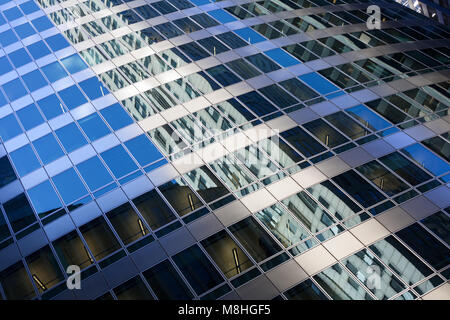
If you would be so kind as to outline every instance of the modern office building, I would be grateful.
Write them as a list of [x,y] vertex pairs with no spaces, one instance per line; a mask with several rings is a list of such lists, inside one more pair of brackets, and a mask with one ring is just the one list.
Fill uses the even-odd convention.
[[[450,189],[450,135],[450,29],[393,1],[337,0],[222,0],[131,0],[0,0],[0,299],[450,299]],[[381,29],[368,29],[367,6],[375,4],[381,8]],[[81,268],[81,289],[68,289],[74,275],[66,270],[72,266]]]

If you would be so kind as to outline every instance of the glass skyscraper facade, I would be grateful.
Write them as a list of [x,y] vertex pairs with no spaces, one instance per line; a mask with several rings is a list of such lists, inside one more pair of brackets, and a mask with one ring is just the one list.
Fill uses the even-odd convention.
[[[207,0],[38,0],[0,0],[0,299],[282,299],[450,299],[450,189],[450,115],[450,29],[392,1],[330,0],[228,0],[215,2]],[[366,8],[373,3],[381,8],[381,29],[368,29]],[[68,266],[80,266],[82,282],[80,290],[67,289]]]

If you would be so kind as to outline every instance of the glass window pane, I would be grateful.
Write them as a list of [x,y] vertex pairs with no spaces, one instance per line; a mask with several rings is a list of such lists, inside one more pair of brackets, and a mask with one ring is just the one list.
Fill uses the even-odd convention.
[[301,80],[307,84],[312,88],[321,94],[325,94],[339,90],[339,88],[318,74],[314,72],[312,73],[306,74],[299,77],[300,79]]
[[16,177],[15,173],[7,156],[4,156],[0,158],[0,188],[8,184],[16,179]]
[[76,54],[75,54],[68,57],[61,59],[62,63],[71,74],[78,72],[86,68],[87,68],[87,66],[83,60]]
[[78,87],[74,85],[58,92],[59,95],[69,110],[71,110],[87,102],[87,100],[78,88]]
[[141,166],[144,166],[157,160],[163,157],[157,148],[153,145],[145,134],[132,139],[125,142],[125,145],[129,150]]
[[147,229],[142,221],[128,202],[127,203],[106,213],[106,215],[111,223],[113,227],[121,239],[124,244],[126,245],[148,234],[148,230]]
[[50,53],[50,51],[43,41],[39,41],[27,46],[27,48],[34,59],[38,59],[45,56]]
[[302,129],[300,127],[297,127],[281,133],[280,135],[284,138],[291,144],[301,153],[305,156],[308,157],[312,156],[325,150],[325,148]]
[[255,214],[256,218],[261,221],[272,234],[281,242],[283,246],[288,247],[292,245],[296,244],[310,236],[304,227],[294,218],[279,204],[275,204]]
[[357,174],[354,171],[350,170],[331,179],[339,185],[339,186],[356,200],[364,207],[369,207],[385,199],[385,197],[373,187],[369,184]]
[[30,145],[26,145],[10,153],[11,158],[14,165],[19,175],[22,177],[40,167],[40,164],[35,155]]
[[106,120],[113,130],[117,130],[126,126],[132,123],[134,123],[133,122],[129,115],[120,105],[120,104],[117,103],[104,109],[100,111],[102,115]]
[[271,175],[278,171],[278,169],[274,163],[260,151],[260,149],[254,146],[249,146],[245,148],[237,151],[234,154],[238,160],[242,163],[258,178],[263,178]]
[[389,236],[382,240],[381,240],[370,246],[370,249],[387,265],[409,285],[412,285],[423,279],[432,273],[431,269],[424,264],[421,260],[410,251],[393,236]]
[[438,270],[443,268],[450,263],[450,250],[427,231],[422,226],[417,223],[413,224],[397,232],[398,237],[416,252],[433,267]]
[[47,82],[44,78],[39,70],[35,70],[22,76],[22,78],[24,81],[28,89],[32,92],[45,86],[49,84]]
[[64,153],[52,133],[50,133],[32,142],[41,160],[45,165],[63,156]]
[[344,143],[349,140],[321,119],[316,120],[312,121],[305,124],[303,126],[317,137],[321,141],[328,147],[333,148]]
[[98,157],[94,157],[87,160],[77,165],[77,168],[90,189],[92,192],[107,184],[114,180],[113,179],[107,170],[101,162]]
[[24,300],[31,299],[35,296],[35,292],[33,286],[25,268],[21,260],[13,265],[7,268],[0,273],[0,282],[6,297],[9,300]]
[[244,271],[253,266],[253,264],[242,250],[230,236],[223,230],[209,237],[201,242],[203,246],[211,257],[228,279]]
[[33,253],[26,258],[27,263],[34,282],[36,286],[41,293],[48,290],[64,279],[63,275],[51,250],[49,246],[47,246]]
[[111,132],[103,121],[97,113],[93,113],[93,114],[79,120],[78,122],[82,128],[83,130],[91,141],[94,141],[110,133]]
[[235,191],[255,181],[255,179],[246,167],[238,163],[232,156],[227,156],[222,159],[219,159],[209,164],[212,169],[226,184],[231,190]]
[[387,195],[392,196],[401,192],[409,188],[408,186],[396,177],[384,167],[375,160],[370,162],[356,168],[359,172],[372,182],[380,189],[384,191]]
[[186,180],[200,195],[206,202],[210,202],[215,200],[223,196],[229,192],[223,185],[220,181],[205,165],[184,175]]
[[[357,277],[365,284],[368,289],[376,295],[378,299],[385,300],[390,298],[405,289],[406,287],[394,274],[384,267],[378,259],[368,250],[364,249],[353,255],[343,260],[342,263]],[[376,278],[372,278],[375,274]]]
[[113,173],[116,178],[119,178],[137,169],[138,168],[131,158],[126,152],[124,148],[120,145],[101,153],[101,155],[104,160]]
[[58,191],[66,204],[69,204],[87,194],[87,191],[84,185],[81,181],[79,177],[73,168],[70,169],[59,174],[53,177],[52,179],[55,184]]
[[267,73],[280,69],[280,67],[271,60],[262,54],[260,53],[255,55],[249,56],[246,57],[247,60],[254,65],[263,72]]
[[84,225],[79,228],[95,259],[100,260],[109,255],[120,248],[120,246],[114,235],[109,227],[106,223],[103,217],[100,217]]
[[229,229],[238,240],[256,261],[259,262],[264,260],[273,255],[281,250],[281,248],[264,230],[254,219],[253,217],[249,217],[229,227]]
[[46,181],[28,190],[28,194],[35,210],[40,217],[44,217],[50,213],[55,211],[62,207],[61,203],[49,181]]
[[271,103],[264,98],[258,93],[254,91],[237,97],[243,103],[259,116],[263,116],[270,113],[278,110],[278,109],[274,107]]
[[158,299],[163,300],[191,300],[193,297],[193,295],[172,265],[168,260],[166,260],[142,273],[150,285],[158,298]]
[[49,120],[63,113],[64,111],[61,101],[59,100],[55,94],[52,94],[52,95],[37,101],[37,103],[41,109],[47,119],[48,120]]
[[59,129],[55,131],[56,134],[67,152],[69,153],[81,147],[88,143],[84,137],[79,129],[74,122],[70,124]]
[[7,116],[0,119],[0,136],[5,143],[7,141],[22,133],[22,130],[19,125],[14,114],[11,114]]
[[347,113],[348,112],[362,123],[366,127],[372,130],[377,131],[391,126],[391,124],[364,106],[358,106],[346,109]]
[[38,110],[35,104],[31,104],[17,111],[17,115],[18,115],[20,121],[26,130],[27,130],[31,129],[44,122],[42,116]]
[[329,181],[325,181],[323,182],[312,186],[307,189],[312,196],[314,198],[324,206],[328,209],[327,210],[339,220],[342,220],[352,216],[362,209],[352,200],[342,192],[342,191]]
[[155,230],[167,224],[172,221],[176,218],[175,216],[168,206],[164,201],[159,195],[156,190],[152,190],[132,200],[133,202],[152,230]]
[[56,253],[65,271],[69,265],[78,265],[82,270],[93,263],[93,259],[81,240],[76,231],[73,231],[56,240],[53,243]]
[[35,215],[25,195],[22,194],[8,201],[3,204],[4,210],[14,232],[16,232],[30,225],[36,221]]
[[174,261],[193,288],[195,292],[199,295],[208,290],[216,286],[224,281],[211,262],[207,259],[205,255],[197,245],[195,245],[173,256]]
[[41,69],[47,77],[47,78],[50,82],[54,82],[67,76],[66,72],[58,61],[52,63],[42,67]]
[[344,269],[337,263],[333,266],[325,270],[314,276],[314,278],[324,290],[326,292],[330,295],[333,300],[371,300],[373,299],[355,279]]
[[243,59],[238,59],[227,63],[226,65],[244,79],[249,79],[253,77],[255,77],[261,74],[258,70],[248,63]]
[[201,202],[198,198],[192,191],[183,179],[177,178],[163,185],[158,187],[164,196],[180,216],[186,215],[188,213],[202,206]]
[[450,246],[450,218],[444,212],[440,211],[422,220],[422,222],[425,226]]
[[432,173],[437,176],[445,173],[450,171],[450,164],[439,157],[429,150],[424,147],[419,143],[416,143],[405,148],[400,151],[404,152],[408,156],[414,160],[417,164],[428,170]]
[[26,95],[28,93],[27,92],[21,81],[19,79],[15,79],[4,84],[2,86],[6,94],[10,101],[13,101]]
[[334,222],[334,219],[313,200],[306,192],[302,191],[282,201],[282,202],[299,220],[305,226],[313,233],[319,232],[324,229],[331,226]]

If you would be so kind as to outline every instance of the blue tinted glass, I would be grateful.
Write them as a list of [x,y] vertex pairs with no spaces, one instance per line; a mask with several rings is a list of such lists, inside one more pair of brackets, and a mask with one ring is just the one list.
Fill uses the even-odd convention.
[[87,102],[87,100],[79,89],[74,85],[72,86],[67,88],[63,90],[58,92],[60,96],[64,103],[69,109],[70,110],[79,106]]
[[42,70],[49,80],[49,81],[53,82],[58,80],[68,75],[67,74],[66,72],[58,61],[56,61],[54,62],[43,67],[42,66]]
[[3,11],[3,12],[6,18],[10,21],[14,20],[22,16],[24,16],[23,15],[20,10],[16,7],[12,7],[12,8]]
[[25,23],[14,28],[14,29],[21,39],[23,39],[36,33],[35,31],[29,23]]
[[85,181],[88,185],[91,191],[97,190],[99,188],[107,184],[113,180],[113,179],[107,170],[101,162],[98,157],[94,157],[81,163],[76,166]]
[[6,104],[7,103],[6,99],[0,90],[0,106],[2,106]]
[[435,175],[437,176],[450,171],[450,165],[445,161],[440,158],[435,154],[423,146],[419,143],[416,143],[401,150],[413,159],[421,166],[427,169]]
[[321,94],[326,94],[335,91],[339,90],[340,89],[320,75],[314,72],[312,73],[307,74],[300,76],[299,77],[299,78],[311,87]]
[[2,141],[6,141],[22,133],[22,130],[19,125],[14,115],[12,114],[11,114],[7,116],[0,119],[0,137],[4,140]]
[[79,129],[74,122],[70,124],[61,128],[56,130],[56,134],[66,150],[69,153],[88,143],[84,137]]
[[121,145],[120,145],[102,153],[101,155],[110,169],[117,179],[137,169],[136,165]]
[[223,23],[227,23],[232,21],[236,21],[237,19],[227,12],[222,9],[218,9],[218,10],[209,11],[208,14],[209,14],[214,18],[220,22]]
[[25,14],[29,14],[40,9],[38,7],[34,2],[35,1],[29,1],[19,5],[21,9],[22,9]]
[[2,86],[5,91],[6,94],[10,101],[13,101],[27,94],[27,92],[21,81],[19,79],[15,79],[7,83]]
[[110,133],[110,131],[106,125],[97,113],[93,113],[93,114],[79,120],[78,122],[84,131],[91,141],[93,141],[102,137]]
[[0,106],[2,106],[6,104],[7,103],[6,99],[0,90]]
[[1,15],[0,17],[0,25],[2,25],[6,23],[6,21]]
[[82,89],[87,95],[91,100],[93,100],[97,98],[105,95],[109,93],[109,92],[103,85],[96,77],[95,77],[88,79],[79,83]]
[[196,293],[200,294],[216,286],[224,281],[222,277],[198,246],[199,245],[195,245],[173,256],[174,261],[193,288]]
[[38,215],[45,215],[54,211],[61,207],[61,203],[53,188],[48,180],[28,190],[28,194],[35,209]]
[[26,145],[10,153],[13,162],[20,176],[22,177],[40,167],[40,164],[33,151],[30,145]]
[[[9,160],[6,156],[2,156],[1,158],[0,156],[0,188],[1,188],[13,181],[17,179],[16,175],[14,172],[12,165],[11,165]],[[2,224],[2,220],[3,216],[1,214],[0,216],[0,225]],[[1,231],[0,234],[1,235]],[[1,236],[0,237],[1,240]]]
[[47,119],[48,120],[49,120],[63,113],[62,105],[60,101],[55,94],[51,95],[38,101],[37,102],[38,106],[40,107],[44,114]]
[[32,56],[34,57],[32,58],[38,59],[50,53],[50,51],[42,40],[37,42],[32,44],[28,46],[27,47],[27,48]]
[[104,109],[100,111],[102,115],[106,120],[113,130],[117,130],[130,124],[133,123],[133,122],[128,113],[117,103]]
[[347,112],[354,116],[359,120],[365,125],[368,126],[368,125],[377,131],[385,128],[390,126],[390,123],[382,118],[372,111],[370,110],[366,107],[362,105],[361,105],[346,109]]
[[30,62],[31,62],[31,59],[27,52],[23,48],[10,53],[9,56],[14,66],[17,68]]
[[22,78],[30,91],[31,92],[41,88],[47,85],[48,85],[48,83],[42,75],[39,70],[35,70],[22,76]]
[[64,155],[64,154],[61,148],[53,135],[51,133],[32,142],[40,158],[45,165],[59,158]]
[[69,44],[65,38],[60,34],[56,34],[56,35],[46,38],[45,40],[49,46],[53,51],[57,51],[69,46]]
[[250,28],[248,27],[246,28],[241,29],[237,30],[234,30],[235,33],[240,36],[243,40],[248,41],[253,44],[259,42],[267,40],[262,36]]
[[49,19],[45,16],[43,16],[31,21],[32,23],[39,32],[43,31],[52,27],[53,27],[53,25]]
[[73,168],[70,169],[59,174],[53,177],[52,179],[64,202],[68,204],[78,199],[87,193],[87,191],[80,179],[76,173]]
[[151,163],[163,157],[159,151],[150,141],[144,134],[125,142],[126,147],[128,148],[134,157],[138,162],[142,166]]
[[300,63],[300,61],[299,61],[290,55],[285,51],[279,48],[277,48],[264,52],[264,53],[277,63],[284,67],[288,67]]
[[78,72],[86,68],[87,68],[87,66],[83,60],[76,54],[73,55],[65,58],[61,60],[62,63],[71,74]]
[[2,75],[12,70],[13,69],[6,56],[4,56],[0,58],[0,75]]
[[17,111],[17,115],[18,115],[20,121],[25,129],[26,130],[28,130],[44,122],[44,121],[35,104],[31,104],[31,105],[25,107]]

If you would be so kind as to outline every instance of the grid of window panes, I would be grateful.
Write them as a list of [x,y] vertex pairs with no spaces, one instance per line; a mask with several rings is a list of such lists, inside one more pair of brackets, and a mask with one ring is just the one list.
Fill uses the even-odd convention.
[[[1,186],[10,195],[2,204],[0,249],[5,250],[42,234],[45,239],[39,247],[0,270],[0,293],[4,299],[52,298],[64,291],[67,265],[80,265],[86,281],[127,259],[140,267],[132,275],[93,298],[217,299],[372,217],[449,183],[449,133],[434,134],[387,152],[286,197],[202,239],[191,240],[189,247],[174,253],[169,252],[171,236],[184,233],[191,224],[293,175],[357,148],[395,140],[404,131],[448,116],[449,81],[439,77],[425,85],[408,87],[338,109],[334,103],[390,82],[449,69],[450,53],[447,45],[450,31],[392,3],[384,3],[383,20],[389,26],[376,31],[365,28],[367,2],[359,1],[190,1],[87,1],[38,1],[49,17],[32,1],[2,2],[0,42],[2,49],[0,134],[4,147],[0,150]],[[442,208],[304,280],[279,293],[278,299],[416,299],[449,279],[448,208]],[[297,113],[309,118],[231,152],[160,183],[151,175],[175,160],[212,147],[226,145],[227,139],[249,133],[289,114],[294,120]],[[380,265],[384,289],[372,289],[368,284],[367,266]],[[147,247],[160,259],[144,268],[135,258]],[[113,209],[104,204],[118,190],[124,197]],[[137,181],[145,181],[146,192],[127,192]],[[47,236],[58,222],[68,231],[56,236]],[[304,8],[330,6],[315,14],[301,13]],[[86,208],[96,208],[96,214],[88,219],[81,217]],[[348,33],[343,25],[360,25]],[[346,54],[350,61],[337,59]]]

